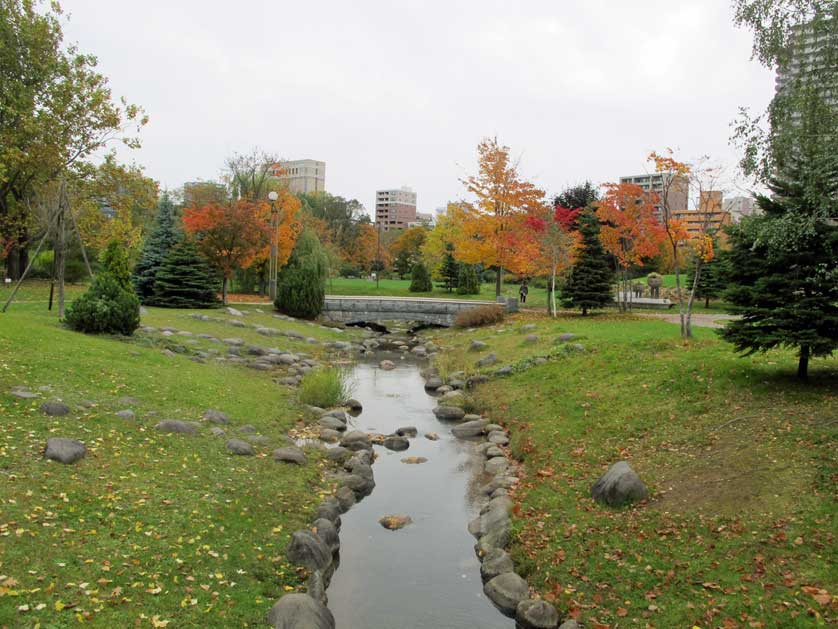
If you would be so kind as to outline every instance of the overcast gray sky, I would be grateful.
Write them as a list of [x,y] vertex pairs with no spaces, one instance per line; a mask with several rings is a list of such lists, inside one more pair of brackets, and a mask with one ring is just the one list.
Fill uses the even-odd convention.
[[459,178],[476,169],[476,145],[483,136],[495,135],[520,158],[520,171],[551,193],[587,178],[599,183],[645,171],[648,151],[673,146],[684,159],[708,154],[733,168],[738,154],[729,144],[730,125],[740,105],[762,110],[773,93],[773,74],[750,60],[750,33],[733,28],[729,0],[517,0],[360,0],[199,2],[195,0],[63,0],[62,5],[70,17],[65,38],[96,55],[116,94],[143,106],[150,117],[140,150],[120,154],[138,162],[165,187],[176,187],[189,180],[218,178],[225,156],[257,146],[290,159],[312,158],[327,162],[327,191],[360,200],[371,210],[376,189],[409,185],[417,191],[419,209],[427,211],[464,196]]

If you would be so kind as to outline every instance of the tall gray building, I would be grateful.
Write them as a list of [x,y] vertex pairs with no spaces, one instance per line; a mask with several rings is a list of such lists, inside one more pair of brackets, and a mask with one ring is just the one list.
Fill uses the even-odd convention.
[[322,161],[303,159],[304,160],[282,161],[275,165],[272,174],[277,179],[287,184],[290,191],[294,193],[300,193],[321,192],[325,191],[325,184],[326,164]]
[[417,198],[416,192],[408,187],[404,186],[397,189],[380,190],[376,191],[376,199],[375,222],[376,226],[384,231],[407,228],[411,223],[415,223],[417,219],[416,204]]

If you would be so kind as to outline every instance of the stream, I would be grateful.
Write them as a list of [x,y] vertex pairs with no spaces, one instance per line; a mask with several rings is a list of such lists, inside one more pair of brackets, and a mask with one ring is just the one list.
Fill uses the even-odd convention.
[[[515,622],[503,616],[484,595],[479,562],[474,551],[475,539],[468,532],[467,523],[479,513],[476,489],[481,483],[481,465],[475,442],[457,440],[450,432],[451,425],[440,421],[432,414],[437,401],[425,391],[419,367],[413,362],[394,359],[398,367],[387,372],[376,365],[363,362],[355,365],[350,375],[355,384],[353,395],[365,405],[362,414],[349,421],[352,428],[388,434],[403,426],[416,426],[418,433],[407,450],[397,453],[375,445],[378,457],[373,466],[376,484],[375,491],[342,516],[340,564],[327,590],[329,606],[340,629],[472,629],[513,629]],[[398,531],[386,530],[377,520],[390,514],[409,515],[414,522]],[[411,455],[428,458],[424,464],[404,464],[400,460]],[[427,440],[424,435],[430,431],[439,434],[439,441]]]

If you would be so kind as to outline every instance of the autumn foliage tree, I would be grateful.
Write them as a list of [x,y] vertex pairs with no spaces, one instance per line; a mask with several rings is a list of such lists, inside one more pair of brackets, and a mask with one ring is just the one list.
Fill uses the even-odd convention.
[[600,203],[597,214],[601,222],[600,238],[605,250],[613,256],[619,278],[621,298],[620,303],[621,310],[625,311],[628,307],[627,299],[630,291],[628,269],[633,265],[642,265],[645,259],[657,255],[661,243],[666,236],[655,216],[654,199],[639,186],[629,183],[615,184],[605,184],[605,193]]
[[530,209],[527,225],[538,248],[538,266],[549,270],[549,288],[550,298],[548,306],[552,315],[557,317],[556,292],[556,280],[557,274],[571,265],[578,240],[578,233],[572,230],[574,225],[581,210],[543,204]]
[[467,190],[474,195],[475,201],[461,204],[463,211],[457,242],[454,242],[457,258],[463,262],[493,267],[497,271],[496,286],[496,297],[501,295],[502,273],[504,269],[519,273],[527,273],[533,271],[532,238],[518,238],[526,233],[527,210],[542,204],[545,193],[519,175],[516,163],[511,162],[509,147],[500,145],[496,138],[485,138],[478,146],[478,173],[462,180]]
[[222,303],[227,304],[227,285],[235,270],[239,268],[248,268],[270,242],[269,218],[270,208],[267,204],[241,200],[228,205],[210,204],[202,207],[188,208],[184,211],[183,222],[185,230],[194,240],[199,250],[222,276]]

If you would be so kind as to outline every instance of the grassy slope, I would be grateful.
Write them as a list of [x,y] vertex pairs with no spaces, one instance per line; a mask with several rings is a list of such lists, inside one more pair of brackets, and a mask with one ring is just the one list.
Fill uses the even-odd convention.
[[[513,429],[512,453],[525,464],[513,555],[532,583],[566,613],[576,611],[592,624],[615,627],[806,627],[837,619],[834,610],[815,599],[819,588],[834,594],[838,586],[834,557],[836,518],[838,367],[834,360],[813,362],[811,384],[802,386],[792,376],[797,362],[787,351],[741,360],[709,330],[697,330],[697,340],[685,347],[677,338],[677,326],[655,321],[602,316],[595,318],[535,319],[542,342],[529,346],[509,322],[504,333],[451,331],[434,334],[451,352],[440,360],[444,370],[472,367],[476,356],[465,349],[473,337],[487,341],[504,364],[529,355],[548,355],[559,332],[576,332],[588,351],[563,357],[480,388],[478,403]],[[611,463],[627,458],[653,492],[650,503],[619,511],[598,507],[589,497],[590,486]]]
[[[274,599],[298,580],[283,558],[290,532],[306,524],[317,497],[320,474],[316,460],[303,468],[274,463],[270,450],[283,444],[282,437],[299,417],[289,390],[273,385],[270,375],[238,367],[196,363],[183,356],[167,358],[146,339],[130,342],[80,335],[61,328],[40,304],[20,303],[0,318],[0,505],[0,626],[76,626],[78,617],[103,627],[125,625],[150,626],[153,615],[173,626],[227,627],[260,624]],[[272,443],[257,447],[258,457],[232,457],[225,452],[224,440],[210,436],[205,427],[198,436],[161,435],[151,428],[161,418],[198,420],[206,408],[224,409],[236,425],[251,424]],[[194,321],[178,311],[151,310],[146,323],[258,340],[262,345],[301,346],[300,342],[260,337],[249,330]],[[70,467],[43,461],[41,452],[48,436],[79,438],[89,446],[88,458]],[[45,398],[63,398],[74,410],[64,418],[48,418],[37,410],[40,401],[20,401],[6,394],[13,385],[53,386]],[[137,397],[138,422],[127,422],[112,415],[127,405],[116,402],[121,396]],[[307,335],[323,337],[332,333],[298,324]],[[265,316],[265,323],[285,328],[296,326]],[[92,410],[76,406],[84,398],[98,403]]]

